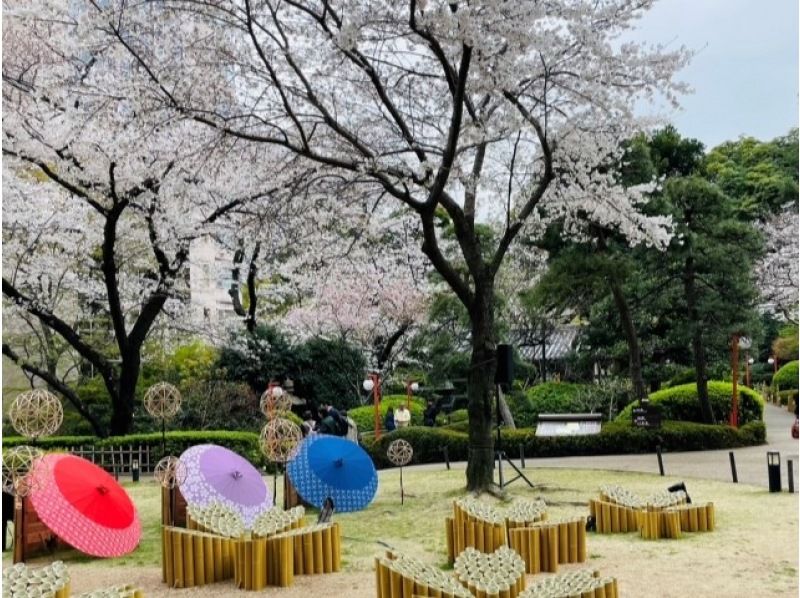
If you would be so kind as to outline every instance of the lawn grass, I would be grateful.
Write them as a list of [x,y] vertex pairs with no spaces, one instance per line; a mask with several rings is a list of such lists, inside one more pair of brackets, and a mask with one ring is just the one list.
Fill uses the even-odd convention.
[[[691,479],[686,481],[689,493],[696,502],[713,501],[717,509],[717,529],[712,533],[685,534],[680,540],[644,541],[635,534],[588,535],[589,565],[608,575],[616,575],[630,588],[643,575],[657,583],[669,583],[689,595],[708,596],[719,595],[702,584],[713,584],[728,595],[797,595],[797,494],[770,494],[763,488],[721,482]],[[353,573],[364,572],[370,581],[374,556],[390,547],[446,569],[444,518],[452,512],[452,500],[464,495],[464,470],[446,471],[443,465],[404,470],[406,502],[400,505],[399,470],[381,470],[378,495],[364,512],[335,514],[343,529],[343,570]],[[643,495],[662,490],[679,479],[645,474],[586,470],[526,469],[536,488],[529,488],[521,479],[508,488],[510,497],[545,498],[550,518],[588,514],[587,502],[602,484],[617,483]],[[118,559],[92,560],[73,551],[57,553],[62,560],[94,567],[128,567],[127,579],[134,577],[136,568],[160,566],[160,489],[152,480],[124,484],[137,506],[143,525],[142,543],[134,553]],[[498,503],[496,498],[484,496],[482,500]],[[647,595],[637,592],[625,593],[630,596]],[[312,521],[316,515],[309,511],[308,518]],[[4,565],[10,561],[6,552]],[[48,562],[52,557],[36,560]]]

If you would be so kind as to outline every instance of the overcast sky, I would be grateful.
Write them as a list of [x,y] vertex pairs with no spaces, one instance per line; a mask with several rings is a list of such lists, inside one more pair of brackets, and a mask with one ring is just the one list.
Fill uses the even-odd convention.
[[680,78],[694,88],[694,93],[683,98],[681,111],[669,117],[681,134],[701,140],[709,149],[719,143],[746,135],[766,140],[782,135],[798,125],[798,0],[660,0],[641,21],[634,38],[653,42],[687,46],[697,52],[690,66],[680,73]]

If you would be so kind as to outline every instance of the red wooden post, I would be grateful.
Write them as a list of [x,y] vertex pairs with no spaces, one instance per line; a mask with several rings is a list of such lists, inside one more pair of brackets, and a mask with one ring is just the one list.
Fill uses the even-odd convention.
[[738,382],[739,366],[738,362],[739,356],[739,335],[736,334],[732,336],[731,346],[732,356],[732,406],[730,418],[730,425],[734,427],[738,427]]

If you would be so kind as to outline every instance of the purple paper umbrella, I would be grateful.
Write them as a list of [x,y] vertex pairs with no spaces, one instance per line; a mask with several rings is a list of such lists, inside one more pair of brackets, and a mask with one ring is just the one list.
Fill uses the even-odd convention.
[[186,480],[180,486],[181,492],[188,504],[203,506],[215,501],[229,507],[241,515],[247,528],[251,527],[257,516],[272,507],[273,503],[272,497],[259,471],[248,461],[236,453],[223,447],[212,444],[192,446],[181,455],[180,460],[186,465],[187,473]]

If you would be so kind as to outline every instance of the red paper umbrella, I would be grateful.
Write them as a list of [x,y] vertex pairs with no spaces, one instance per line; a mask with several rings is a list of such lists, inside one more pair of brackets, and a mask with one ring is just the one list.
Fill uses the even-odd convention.
[[141,524],[133,504],[125,490],[107,472],[86,460],[69,454],[49,454],[42,458],[46,478],[41,488],[30,496],[31,502],[39,517],[54,533],[66,542],[82,552],[98,557],[112,557],[124,555],[135,549],[141,537]]

